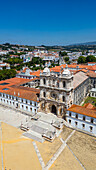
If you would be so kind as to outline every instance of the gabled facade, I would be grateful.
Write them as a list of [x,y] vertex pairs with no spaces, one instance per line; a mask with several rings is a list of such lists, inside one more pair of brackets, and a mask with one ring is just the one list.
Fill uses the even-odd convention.
[[49,112],[56,114],[58,116],[63,116],[65,112],[65,109],[69,107],[73,104],[73,76],[67,68],[65,68],[65,69],[62,73],[56,74],[52,72],[47,68],[45,68],[43,72],[43,73],[40,74],[40,110],[42,110],[48,113]]

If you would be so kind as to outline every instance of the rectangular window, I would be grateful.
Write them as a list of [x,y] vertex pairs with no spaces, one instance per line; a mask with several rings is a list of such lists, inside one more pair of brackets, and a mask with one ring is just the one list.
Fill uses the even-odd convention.
[[93,128],[94,127],[90,126],[90,132],[92,132]]
[[85,121],[85,116],[83,116],[83,121]]
[[82,128],[84,129],[85,128],[85,124],[82,124]]
[[76,127],[78,123],[79,122],[75,122]]
[[76,114],[76,119],[78,119],[78,114]]
[[69,112],[69,116],[71,117],[71,112]]
[[94,120],[92,119],[94,118],[91,118],[91,122],[92,124]]
[[70,125],[71,124],[71,120],[69,120]]

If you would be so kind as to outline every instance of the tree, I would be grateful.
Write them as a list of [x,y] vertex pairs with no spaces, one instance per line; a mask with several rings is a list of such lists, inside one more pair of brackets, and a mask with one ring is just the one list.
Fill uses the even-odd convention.
[[13,69],[6,70],[8,69],[4,70],[1,70],[0,73],[0,80],[3,80],[15,77],[16,75],[16,71]]
[[58,53],[62,55],[60,56],[66,56],[67,54],[67,52],[63,51],[65,52],[62,52]]
[[55,65],[53,61],[51,64],[51,67],[55,67]]
[[95,56],[91,55],[88,55],[86,58],[86,62],[96,62],[96,60]]
[[78,64],[85,63],[86,63],[86,57],[82,56],[80,56],[77,61],[78,61]]
[[13,57],[15,58],[10,58],[7,60],[5,60],[5,62],[11,64],[9,65],[19,64],[23,63],[23,60],[19,58],[21,57],[19,57],[17,58]]
[[65,57],[64,59],[66,63],[67,62],[69,61],[69,57]]

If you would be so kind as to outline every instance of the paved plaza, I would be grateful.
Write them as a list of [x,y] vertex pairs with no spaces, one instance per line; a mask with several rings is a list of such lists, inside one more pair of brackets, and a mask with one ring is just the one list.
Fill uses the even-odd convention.
[[50,113],[48,114],[47,114],[40,112],[37,114],[39,118],[38,120],[34,120],[33,121],[32,116],[29,116],[17,110],[11,109],[13,108],[9,108],[6,106],[0,106],[0,119],[1,121],[13,126],[17,128],[20,128],[21,125],[27,128],[27,127],[29,128],[28,132],[24,132],[23,135],[32,139],[36,140],[40,142],[44,142],[44,138],[41,136],[45,133],[49,131],[53,133],[54,132],[55,132],[57,137],[59,136],[62,130],[63,129],[59,129],[53,126],[52,123],[56,122],[59,121],[57,122],[62,122],[63,124],[67,124],[66,123],[63,119],[59,118],[55,115]]
[[[30,116],[22,114],[18,111],[10,109],[6,107],[0,106],[0,161],[0,170],[5,170],[5,166],[7,170],[27,170],[25,169],[32,170],[39,170],[41,169],[46,170],[50,169],[57,170],[64,170],[62,169],[69,170],[73,169],[76,170],[81,170],[83,169],[92,170],[96,169],[96,138],[76,131],[65,126],[66,121],[65,123],[64,121],[64,126],[62,130],[57,129],[54,127],[51,124],[51,122],[60,121],[62,121],[62,119],[58,118],[54,115],[50,114],[38,113],[39,117],[38,121],[34,120],[31,120]],[[54,132],[54,128],[55,128],[56,132],[56,137],[52,143],[48,141],[45,141],[42,137],[42,133],[45,133],[48,129]],[[25,126],[29,126],[29,131],[25,132],[21,130],[20,129],[21,123]]]

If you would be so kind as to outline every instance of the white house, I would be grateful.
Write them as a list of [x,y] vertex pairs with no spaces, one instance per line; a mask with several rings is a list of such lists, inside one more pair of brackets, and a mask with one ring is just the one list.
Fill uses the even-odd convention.
[[10,64],[5,63],[1,62],[0,65],[0,70],[1,70],[5,69],[3,68],[10,69]]
[[36,76],[31,74],[34,73],[31,71],[33,70],[31,70],[27,67],[23,67],[23,69],[15,76],[19,78],[31,79],[36,78]]
[[6,92],[0,92],[0,103],[11,106],[12,107],[18,108],[22,110],[23,112],[23,110],[29,112],[33,114],[37,113],[38,105],[38,100],[36,94],[30,91],[30,97],[28,93],[29,93],[27,90],[25,94],[24,92],[25,90],[16,89],[6,90],[8,89],[4,90]]
[[39,100],[39,96],[40,90],[38,89],[26,87],[21,86],[25,81],[25,79],[23,80],[19,78],[14,78],[10,79],[3,81],[0,82],[0,103],[6,105],[20,109],[20,110],[29,112],[33,114],[37,113],[38,106]]
[[66,115],[66,119],[69,124],[71,124],[72,127],[75,128],[88,132],[92,134],[95,134],[96,136],[96,110],[92,108],[93,109],[86,108],[82,106],[76,105],[75,104],[73,105],[68,109],[67,110]]

